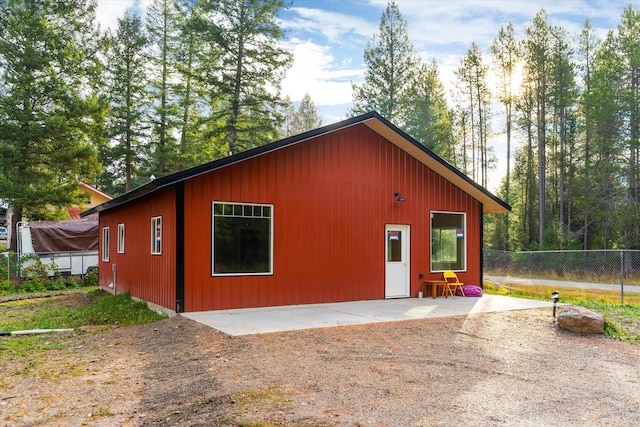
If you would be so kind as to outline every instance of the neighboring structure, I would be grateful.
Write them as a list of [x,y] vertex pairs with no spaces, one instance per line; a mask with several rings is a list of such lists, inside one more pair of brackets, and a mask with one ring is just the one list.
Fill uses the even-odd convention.
[[70,220],[75,220],[80,218],[80,213],[88,209],[95,207],[112,199],[112,196],[89,184],[83,181],[79,181],[79,191],[84,194],[87,195],[88,199],[87,203],[83,206],[77,206],[66,208]]
[[424,280],[441,278],[443,270],[455,270],[463,283],[480,284],[482,275],[482,214],[509,212],[511,208],[379,115],[369,113],[154,180],[108,202],[83,212],[82,216],[100,213],[100,285],[118,290],[176,312],[406,297],[417,296]]

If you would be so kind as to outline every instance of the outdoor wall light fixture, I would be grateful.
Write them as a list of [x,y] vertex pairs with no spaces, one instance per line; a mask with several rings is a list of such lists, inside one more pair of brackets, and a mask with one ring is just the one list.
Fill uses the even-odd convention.
[[556,319],[556,307],[559,300],[559,293],[558,291],[554,291],[551,295],[550,297],[553,301],[553,316],[554,322]]
[[397,197],[397,201],[400,202],[404,202],[405,200],[405,199],[401,193],[397,191],[395,191],[394,194],[395,197]]

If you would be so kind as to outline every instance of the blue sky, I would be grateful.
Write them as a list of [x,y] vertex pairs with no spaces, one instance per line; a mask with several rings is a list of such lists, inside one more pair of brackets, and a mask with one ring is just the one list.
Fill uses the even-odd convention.
[[[288,31],[282,46],[294,54],[294,62],[283,84],[283,90],[295,103],[308,91],[326,125],[342,119],[351,105],[351,83],[362,82],[364,74],[363,54],[367,44],[378,30],[380,18],[387,5],[387,0],[293,0],[292,7],[281,14],[281,26]],[[453,72],[474,41],[488,58],[490,45],[501,27],[513,22],[517,34],[522,34],[540,8],[547,11],[549,24],[564,27],[571,36],[577,35],[583,27],[585,19],[589,19],[602,37],[619,24],[623,9],[631,4],[638,9],[640,3],[616,0],[412,0],[396,0],[397,4],[404,19],[416,53],[426,62],[436,61],[447,92],[453,87]],[[114,27],[117,18],[130,6],[143,13],[151,0],[98,0],[98,17],[104,27]],[[499,135],[494,138],[494,147],[499,160],[498,171],[504,163],[504,137]],[[488,186],[493,190],[497,185],[497,179]]]

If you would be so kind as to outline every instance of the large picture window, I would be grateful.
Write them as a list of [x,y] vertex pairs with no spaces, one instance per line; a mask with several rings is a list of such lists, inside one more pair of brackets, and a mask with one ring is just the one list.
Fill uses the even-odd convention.
[[109,248],[110,244],[109,239],[110,241],[109,235],[110,235],[109,231],[109,227],[103,227],[102,230],[102,261],[107,262],[110,260]]
[[466,271],[466,215],[462,213],[438,212],[431,212],[431,272],[438,272],[450,270],[453,271]]
[[212,275],[236,275],[271,274],[273,270],[273,205],[246,204],[213,202],[212,251]]

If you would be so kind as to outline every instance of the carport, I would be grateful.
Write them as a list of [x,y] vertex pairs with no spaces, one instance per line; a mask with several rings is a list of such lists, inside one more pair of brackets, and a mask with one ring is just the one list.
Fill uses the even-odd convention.
[[232,336],[259,334],[297,330],[400,321],[451,316],[462,316],[477,313],[540,308],[552,308],[552,302],[525,299],[485,294],[481,297],[429,298],[410,298],[361,301],[254,308],[221,310],[183,313],[181,315]]

